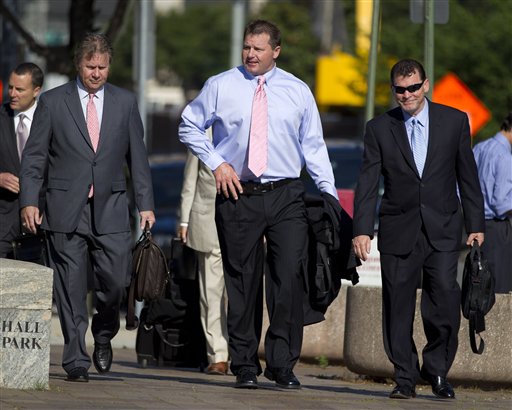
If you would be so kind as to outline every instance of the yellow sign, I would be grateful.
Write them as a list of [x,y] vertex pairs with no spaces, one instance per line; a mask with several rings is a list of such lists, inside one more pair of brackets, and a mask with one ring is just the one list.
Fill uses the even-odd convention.
[[316,98],[319,105],[341,105],[361,107],[365,105],[367,88],[366,80],[364,75],[362,62],[355,57],[349,54],[341,52],[336,52],[332,55],[319,57],[317,61],[316,80]]
[[[356,57],[352,55],[338,51],[334,51],[332,55],[319,57],[317,61],[316,74],[316,88],[315,93],[317,104],[327,106],[332,105],[341,106],[364,107],[366,103],[367,89],[367,78],[366,78],[368,66],[366,59]],[[383,106],[389,103],[390,92],[389,91],[389,85],[377,85],[376,94],[376,104]]]

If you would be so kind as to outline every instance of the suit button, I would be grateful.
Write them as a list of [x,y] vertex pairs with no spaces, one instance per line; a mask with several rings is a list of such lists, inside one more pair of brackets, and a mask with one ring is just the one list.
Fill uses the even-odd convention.
[[419,185],[423,188],[426,186],[424,185],[426,184],[422,183]]
[[419,205],[422,207],[420,208],[425,208],[425,205],[423,204]]
[[96,162],[94,161],[92,164],[92,166],[96,166]]

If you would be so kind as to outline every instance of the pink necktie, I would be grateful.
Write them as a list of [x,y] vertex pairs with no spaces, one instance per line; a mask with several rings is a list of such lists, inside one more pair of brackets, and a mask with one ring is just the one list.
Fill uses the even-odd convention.
[[[100,133],[99,123],[96,108],[94,102],[94,94],[89,94],[89,100],[87,104],[86,113],[86,120],[88,132],[89,134],[94,151],[96,152],[98,145],[99,141]],[[91,185],[88,197],[91,198],[93,195],[93,186]]]
[[258,85],[255,92],[253,100],[250,133],[248,166],[252,173],[257,177],[261,176],[267,167],[268,145],[268,112],[267,99],[264,87],[265,80],[264,76],[258,76]]
[[23,150],[25,146],[26,142],[28,138],[28,130],[24,122],[23,121],[26,116],[25,114],[20,114],[19,117],[19,121],[18,125],[16,129],[16,133],[18,141],[18,149],[19,157],[21,160]]

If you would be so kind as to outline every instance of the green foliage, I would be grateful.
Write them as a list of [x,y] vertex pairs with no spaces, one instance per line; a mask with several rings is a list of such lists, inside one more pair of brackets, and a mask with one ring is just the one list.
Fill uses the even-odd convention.
[[113,45],[114,51],[114,57],[110,68],[109,77],[109,82],[118,86],[133,90],[134,88],[134,81],[132,68],[134,64],[133,57],[134,20],[133,13],[130,12],[126,17],[126,21],[122,30],[116,41]]
[[268,2],[257,15],[251,16],[254,19],[265,19],[271,21],[279,27],[282,35],[281,52],[277,62],[278,67],[288,71],[307,83],[311,87],[314,81],[317,55],[319,48],[319,40],[313,35],[311,16],[308,8],[302,5],[294,4],[289,1],[284,2]]
[[167,72],[171,76],[173,72],[179,76],[185,89],[200,89],[207,78],[229,68],[230,46],[231,11],[230,2],[218,2],[207,6],[188,6],[184,12],[172,11],[164,15],[157,15],[157,28],[156,67],[160,74]]
[[328,358],[324,355],[323,355],[315,357],[316,361],[317,359],[318,364],[321,368],[325,368],[329,366],[329,362]]
[[[449,72],[455,73],[483,103],[491,112],[493,119],[476,135],[476,140],[494,135],[506,113],[512,109],[512,83],[510,76],[512,65],[512,0],[450,0],[449,22],[443,25],[435,24],[434,55],[434,82]],[[378,78],[389,82],[387,61],[408,57],[424,62],[424,25],[412,23],[409,18],[409,2],[401,0],[384,0],[381,7],[382,13]],[[381,107],[382,112],[388,107]]]

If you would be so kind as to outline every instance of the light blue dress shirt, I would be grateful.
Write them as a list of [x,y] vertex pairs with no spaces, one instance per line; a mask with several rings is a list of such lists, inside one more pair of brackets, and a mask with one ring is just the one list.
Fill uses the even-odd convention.
[[[333,172],[324,140],[320,118],[314,98],[309,88],[304,82],[283,70],[275,67],[265,74],[265,89],[268,105],[268,167],[258,180],[247,167],[247,156],[253,96],[257,86],[257,78],[246,72],[242,65],[209,78],[197,98],[187,105],[182,114],[182,121],[179,127],[179,139],[213,171],[223,162],[230,164],[242,181],[253,180],[263,183],[288,178],[298,178],[304,165],[320,191],[329,193],[337,198]],[[205,134],[205,129],[213,126],[213,142],[209,141]]]
[[494,137],[477,144],[473,150],[478,169],[479,178],[482,191],[484,198],[485,219],[504,219],[507,217],[506,212],[512,210],[512,157],[511,144],[503,134],[498,132]]

